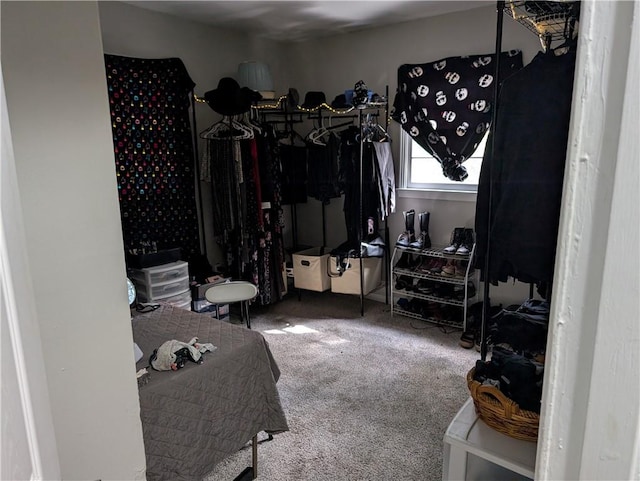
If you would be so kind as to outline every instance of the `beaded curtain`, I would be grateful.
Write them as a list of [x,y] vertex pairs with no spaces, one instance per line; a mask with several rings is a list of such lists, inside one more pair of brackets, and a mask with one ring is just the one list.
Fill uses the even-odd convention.
[[142,59],[111,55],[105,55],[105,60],[122,226],[125,250],[129,252],[148,246],[156,246],[158,250],[180,247],[186,259],[200,252],[200,246],[196,200],[193,143],[189,117],[190,93],[195,85],[179,58],[157,59]]

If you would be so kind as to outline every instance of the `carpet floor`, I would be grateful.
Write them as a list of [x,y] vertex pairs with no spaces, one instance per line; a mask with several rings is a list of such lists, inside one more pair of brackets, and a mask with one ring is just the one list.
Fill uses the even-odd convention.
[[[469,397],[464,376],[480,356],[474,349],[466,350],[458,346],[460,331],[444,330],[435,325],[397,315],[391,318],[389,305],[365,300],[365,314],[361,317],[359,296],[304,291],[301,300],[294,294],[274,306],[251,309],[252,328],[263,333],[282,372],[277,385],[291,431],[276,435],[272,441],[261,443],[258,449],[258,479],[271,481],[308,480],[320,481],[397,480],[436,481],[442,477],[443,437],[452,418]],[[251,466],[251,449],[248,443],[246,448],[222,462],[205,477],[205,481],[232,480],[247,466]],[[261,432],[258,439],[267,438]]]

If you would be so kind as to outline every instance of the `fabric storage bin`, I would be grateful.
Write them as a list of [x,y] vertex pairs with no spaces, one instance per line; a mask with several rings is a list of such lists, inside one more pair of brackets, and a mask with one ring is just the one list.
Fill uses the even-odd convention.
[[321,292],[329,290],[331,285],[331,281],[327,269],[327,264],[329,257],[329,249],[322,247],[314,247],[293,254],[293,268],[294,286],[297,288]]
[[[362,291],[365,295],[369,293],[380,285],[381,281],[382,265],[382,258],[378,257],[366,257],[362,258],[349,258],[349,268],[343,271],[342,276],[338,276],[334,272],[330,278],[330,283],[331,291],[335,293],[350,294],[360,294],[361,290],[360,279],[360,274],[361,266],[364,266],[364,271]],[[331,266],[335,269],[338,259],[332,256],[331,259]]]

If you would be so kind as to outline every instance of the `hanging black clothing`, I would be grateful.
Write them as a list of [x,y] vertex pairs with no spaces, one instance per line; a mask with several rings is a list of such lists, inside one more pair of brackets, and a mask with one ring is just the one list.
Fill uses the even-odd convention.
[[[376,160],[373,146],[371,142],[362,142],[362,185],[360,181],[360,150],[359,127],[350,127],[341,134],[339,161],[339,174],[338,178],[339,186],[344,195],[344,212],[347,231],[347,244],[357,246],[362,231],[362,239],[366,239],[371,231],[377,235],[380,204],[375,164]],[[360,203],[360,193],[362,189],[362,207]]]
[[307,202],[307,151],[306,146],[288,145],[282,143],[279,145],[282,167],[282,204],[287,205]]
[[311,142],[307,142],[308,156],[308,195],[320,201],[324,204],[330,204],[330,199],[340,197],[338,182],[338,158],[339,140],[335,134],[330,133],[325,145],[321,145]]
[[[445,177],[457,181],[463,181],[468,175],[462,163],[473,154],[489,127],[492,113],[494,90],[493,82],[495,73],[495,54],[445,58],[436,62],[401,65],[398,70],[398,86],[394,102],[392,118],[424,149],[436,158],[441,163]],[[522,53],[518,50],[500,53],[500,79],[504,79],[522,67]]]
[[179,247],[187,258],[200,253],[200,244],[196,202],[193,142],[189,113],[190,105],[190,93],[195,85],[189,76],[181,60],[177,58],[159,59],[143,59],[109,55],[104,55],[105,62],[122,226],[125,250],[129,251],[153,244],[159,249]]
[[[506,281],[509,276],[530,283],[552,280],[555,255],[571,107],[574,71],[576,55],[573,51],[560,56],[540,52],[526,67],[505,80],[501,88],[495,129],[491,130],[482,166],[478,190],[475,225],[477,235],[476,266],[483,270],[483,278],[495,283]],[[488,223],[490,218],[490,244],[489,271],[484,273]],[[490,175],[493,179],[493,202],[489,205]],[[493,134],[495,137],[495,152],[490,155]]]

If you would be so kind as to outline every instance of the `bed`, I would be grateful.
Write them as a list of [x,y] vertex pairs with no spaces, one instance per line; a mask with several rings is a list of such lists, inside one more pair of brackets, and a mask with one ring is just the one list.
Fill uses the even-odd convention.
[[267,343],[261,333],[210,317],[168,305],[162,305],[154,311],[135,315],[132,321],[134,340],[145,354],[137,364],[137,369],[148,366],[150,354],[164,342],[174,339],[186,342],[196,336],[201,343],[211,342],[217,349],[203,354],[204,363],[200,364],[189,362],[179,371],[155,371],[149,367],[150,377],[139,388],[140,406],[147,465],[147,477],[148,481],[165,480],[200,480],[223,458],[238,451],[260,431],[273,434],[289,430],[276,385],[280,372]]

